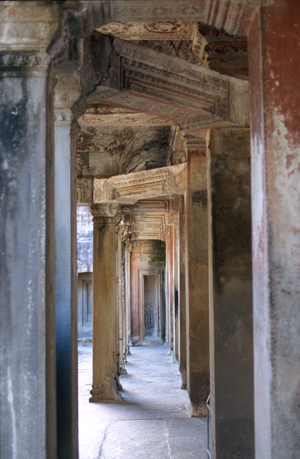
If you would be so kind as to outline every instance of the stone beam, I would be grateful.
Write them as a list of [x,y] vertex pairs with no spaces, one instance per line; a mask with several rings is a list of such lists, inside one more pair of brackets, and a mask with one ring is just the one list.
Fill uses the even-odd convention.
[[115,201],[121,204],[134,204],[140,199],[155,197],[169,196],[175,194],[183,194],[185,187],[186,164],[179,164],[162,168],[116,176],[109,179],[100,179],[94,178],[93,193],[93,201],[95,204],[105,202]]
[[249,127],[249,82],[224,75],[201,66],[195,65],[173,56],[169,56],[154,50],[123,40],[115,39],[114,47],[117,54],[116,62],[113,63],[110,74],[110,78],[106,84],[120,92],[101,98],[101,103],[118,106],[124,109],[141,112],[157,117],[162,117],[177,124],[184,132],[192,132],[213,127]]

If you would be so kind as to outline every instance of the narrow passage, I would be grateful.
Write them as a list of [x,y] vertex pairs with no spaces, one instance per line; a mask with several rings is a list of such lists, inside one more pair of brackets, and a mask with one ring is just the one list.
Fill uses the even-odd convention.
[[170,364],[170,357],[165,346],[141,346],[131,347],[132,354],[128,356],[126,367],[129,375],[121,376],[123,402],[114,404],[94,404],[88,402],[92,379],[92,346],[79,346],[79,441],[80,459],[206,459],[206,419],[200,418],[190,418],[188,409],[189,403],[187,392],[180,389],[181,381],[177,363]]

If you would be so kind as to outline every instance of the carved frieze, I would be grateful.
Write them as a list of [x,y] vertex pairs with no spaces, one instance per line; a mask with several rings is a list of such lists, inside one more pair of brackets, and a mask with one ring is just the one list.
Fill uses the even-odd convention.
[[[159,51],[167,54],[174,55],[174,48],[176,51],[176,55],[180,57],[184,56],[187,60],[192,61],[192,57],[196,58],[193,63],[208,66],[207,61],[207,55],[204,49],[207,43],[204,37],[199,33],[197,22],[182,22],[178,21],[160,22],[125,22],[114,22],[106,25],[97,30],[104,34],[109,34],[124,40],[135,41],[142,41],[151,47],[151,43],[155,42],[155,47],[158,48],[160,43],[164,43]],[[188,46],[184,45],[187,42]]]
[[186,170],[186,164],[179,165],[139,172],[116,176],[109,179],[102,179],[94,178],[93,195],[93,202],[96,203],[116,201],[120,203],[129,204],[133,204],[140,199],[157,196],[168,196],[174,194],[180,194],[184,192],[184,185],[181,179]]
[[[59,8],[57,4],[50,2],[37,2],[33,3],[20,1],[18,2],[1,2],[0,7],[0,51],[5,49],[11,52],[16,50],[37,51],[46,50],[54,34],[58,27],[59,21]],[[40,61],[40,57],[34,58],[35,64],[32,63],[32,58],[27,60],[26,55],[22,54],[18,59],[18,66],[22,65],[37,65],[36,61]],[[13,64],[16,65],[16,60]]]
[[79,120],[79,124],[82,126],[96,125],[107,126],[126,126],[130,127],[135,126],[144,126],[169,125],[173,123],[169,118],[143,113],[139,113],[124,109],[126,113],[106,114],[102,114],[92,113],[86,112]]
[[198,29],[196,22],[186,23],[178,21],[160,22],[136,22],[124,21],[122,22],[113,22],[99,28],[98,31],[104,34],[110,34],[116,37],[126,40],[171,40],[169,39],[178,40],[192,40],[195,33]]

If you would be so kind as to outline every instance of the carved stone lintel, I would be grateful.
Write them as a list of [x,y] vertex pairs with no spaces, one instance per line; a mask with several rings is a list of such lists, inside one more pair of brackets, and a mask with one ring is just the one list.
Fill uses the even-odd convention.
[[146,23],[148,22],[129,22],[126,21],[122,22],[112,22],[96,30],[104,34],[110,34],[116,37],[126,40],[192,40],[197,26],[197,22],[189,22],[185,23],[176,21],[168,22]]
[[140,198],[167,196],[174,194],[181,194],[184,190],[182,186],[181,174],[186,170],[186,163],[173,166],[169,166],[153,170],[130,173],[130,174],[116,176],[109,179],[94,179],[94,202],[98,203],[110,201],[114,199],[120,203],[136,203]]

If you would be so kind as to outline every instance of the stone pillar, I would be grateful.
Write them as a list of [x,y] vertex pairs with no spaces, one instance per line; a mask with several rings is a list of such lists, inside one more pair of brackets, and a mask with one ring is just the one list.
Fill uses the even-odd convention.
[[176,211],[172,213],[173,229],[173,293],[172,312],[173,320],[172,324],[173,334],[173,351],[174,361],[179,361],[178,352],[178,345],[179,341],[178,330],[178,313],[179,297],[178,299],[179,289],[179,237],[178,233],[179,227],[179,223],[178,212]]
[[118,304],[117,306],[118,312],[117,316],[118,320],[118,332],[117,336],[118,356],[118,360],[119,368],[118,366],[119,375],[126,375],[127,373],[125,366],[125,349],[124,344],[125,336],[124,329],[125,321],[125,317],[123,309],[123,293],[122,289],[123,279],[123,267],[122,269],[123,261],[123,248],[122,237],[125,229],[123,220],[118,224],[118,236],[117,259],[117,264],[118,268],[117,279],[118,292],[117,299]]
[[210,332],[211,432],[211,450],[212,458],[241,457],[254,458],[254,439],[253,372],[252,301],[251,224],[250,177],[250,143],[249,130],[244,129],[211,131],[208,155],[209,209],[210,213],[209,224],[209,300]]
[[116,217],[118,213],[118,206],[114,204],[90,205],[90,212],[94,216],[93,257],[93,387],[91,394],[90,402],[109,402],[121,400],[121,396],[117,391],[116,377],[117,357],[117,350],[116,346],[117,336],[117,319],[116,286],[117,282],[116,263],[116,254],[117,246],[115,226],[116,226]]
[[54,107],[55,111],[54,151],[55,177],[55,226],[56,248],[56,359],[57,385],[57,443],[58,457],[71,458],[78,458],[78,410],[77,333],[77,256],[76,211],[77,196],[76,189],[76,154],[77,124],[71,109],[82,94],[81,79],[79,73],[74,71],[71,75],[63,74],[64,64],[56,69],[57,82],[55,89]]
[[132,244],[128,238],[126,242],[125,249],[125,272],[126,294],[126,354],[128,355],[130,354],[131,334],[131,259],[130,261],[131,256]]
[[169,322],[170,318],[169,313],[169,228],[167,224],[166,232],[164,233],[165,249],[165,286],[164,284],[165,290],[165,341],[167,345],[170,345],[169,338]]
[[300,118],[300,68],[299,53],[300,49],[299,32],[300,3],[296,0],[273,0],[256,15],[249,32],[249,62],[251,98],[252,211],[253,299],[254,316],[255,408],[255,459],[288,459],[300,457],[299,395],[300,391],[300,316],[299,312],[300,296],[299,282],[300,274],[300,247],[299,243],[300,211],[299,189],[300,175],[300,138],[299,134]]
[[[170,216],[170,223],[172,223],[170,226],[170,241],[171,245],[170,260],[171,269],[170,276],[170,289],[171,293],[170,298],[170,309],[171,313],[170,316],[172,321],[171,323],[172,349],[172,362],[178,361],[178,212],[173,210]],[[173,199],[172,205],[174,208],[176,204]]]
[[0,407],[1,431],[0,458],[11,459],[26,457],[45,459],[57,458],[56,445],[55,307],[55,256],[54,201],[53,124],[53,92],[54,82],[50,57],[45,51],[58,25],[58,6],[37,3],[35,13],[40,19],[39,26],[29,21],[33,18],[28,14],[26,2],[18,2],[14,7],[8,2],[1,5],[0,58],[0,203],[1,224],[0,229],[0,371]]
[[168,282],[169,286],[168,290],[169,294],[168,311],[169,309],[169,339],[171,359],[172,363],[176,362],[175,361],[174,352],[174,224],[170,224],[170,229],[168,245],[169,268],[168,273]]
[[73,116],[70,110],[60,111],[55,111],[55,212],[56,260],[56,358],[57,384],[57,444],[59,457],[72,458],[78,457],[78,421],[77,344],[77,274],[76,241],[76,168],[75,164],[76,152],[76,138],[77,130],[73,120]]
[[206,416],[206,400],[209,394],[209,334],[208,311],[208,222],[207,199],[207,166],[205,146],[201,146],[197,149],[188,151],[187,206],[187,228],[188,250],[188,291],[187,326],[187,387],[191,404],[191,412],[193,416]]
[[179,260],[180,269],[179,272],[179,306],[178,325],[179,341],[179,370],[181,374],[182,385],[181,388],[183,389],[187,389],[186,362],[186,316],[186,269],[185,271],[186,261],[185,229],[185,198],[183,195],[180,199],[180,213],[179,230],[180,234],[179,241],[180,239]]

